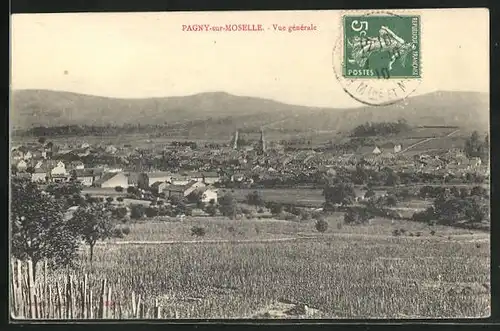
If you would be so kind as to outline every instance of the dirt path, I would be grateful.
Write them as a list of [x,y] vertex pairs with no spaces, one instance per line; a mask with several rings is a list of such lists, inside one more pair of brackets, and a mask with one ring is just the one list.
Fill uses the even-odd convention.
[[439,139],[452,136],[454,134],[460,131],[458,128],[457,130],[453,131],[450,133],[446,135],[438,137],[433,137],[424,139],[414,144],[409,146],[405,149],[400,152],[403,153],[414,147],[422,144],[432,140]]
[[[262,239],[228,240],[176,240],[154,241],[119,241],[99,242],[95,245],[103,246],[110,245],[169,245],[182,244],[186,245],[191,244],[244,244],[267,243],[277,243],[314,240],[329,238],[342,238],[365,239],[379,239],[396,238],[391,234],[374,234],[352,233],[338,233],[319,235],[299,233],[297,237]],[[446,242],[450,242],[459,240],[461,242],[487,242],[491,239],[488,233],[474,233],[473,235],[467,234],[462,234],[450,235],[450,239],[438,236],[401,236],[397,238],[413,240],[432,239]]]

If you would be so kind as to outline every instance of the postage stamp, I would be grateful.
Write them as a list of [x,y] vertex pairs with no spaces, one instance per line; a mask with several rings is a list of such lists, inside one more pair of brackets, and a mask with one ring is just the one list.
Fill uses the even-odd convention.
[[334,48],[334,69],[337,79],[346,93],[358,101],[373,106],[382,106],[398,102],[410,96],[418,87],[422,78],[421,20],[419,15],[399,15],[388,12],[369,12],[362,15],[342,15],[341,30],[340,36]]
[[343,76],[351,78],[380,78],[389,79],[412,78],[420,78],[420,16],[415,16],[379,15],[375,16],[343,16],[344,47],[344,67]]

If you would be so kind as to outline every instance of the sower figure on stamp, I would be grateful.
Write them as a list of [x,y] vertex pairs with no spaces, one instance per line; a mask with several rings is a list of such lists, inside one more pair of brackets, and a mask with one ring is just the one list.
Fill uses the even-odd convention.
[[353,40],[347,40],[348,46],[352,49],[351,54],[351,58],[348,59],[349,63],[355,64],[364,69],[370,56],[370,55],[376,52],[388,52],[390,56],[388,67],[389,72],[397,58],[399,58],[403,67],[405,67],[406,57],[412,48],[411,43],[407,43],[404,39],[396,35],[393,31],[383,25],[379,31],[379,37],[362,37],[356,36],[351,39]]

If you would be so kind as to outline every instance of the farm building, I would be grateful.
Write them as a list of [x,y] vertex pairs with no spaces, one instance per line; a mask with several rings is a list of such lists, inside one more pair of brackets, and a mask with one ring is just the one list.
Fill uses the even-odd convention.
[[40,183],[41,182],[46,182],[47,178],[47,171],[44,169],[40,168],[36,168],[34,172],[31,176],[32,181]]
[[170,185],[166,183],[168,182],[162,181],[157,181],[150,185],[151,189],[155,191],[159,194],[163,192],[163,191]]
[[95,169],[89,168],[91,169],[75,169],[72,174],[79,181],[85,186],[92,186],[96,180],[98,180],[102,175],[102,170],[100,169]]
[[119,186],[126,188],[129,186],[129,176],[127,176],[123,173],[122,172],[118,173],[105,173],[101,178],[94,182],[95,186],[101,187],[104,188],[113,188]]
[[154,183],[159,182],[169,182],[172,178],[172,174],[169,172],[150,172],[148,173],[147,173],[149,180],[149,184],[151,187]]

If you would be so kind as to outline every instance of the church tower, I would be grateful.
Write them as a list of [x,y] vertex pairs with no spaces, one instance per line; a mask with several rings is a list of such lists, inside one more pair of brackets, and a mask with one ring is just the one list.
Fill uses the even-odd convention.
[[236,150],[238,149],[238,144],[239,134],[238,130],[235,132],[233,144],[233,149]]
[[265,153],[267,148],[265,139],[263,129],[262,127],[260,131],[261,132],[260,141],[260,151],[261,153]]

